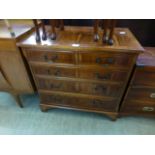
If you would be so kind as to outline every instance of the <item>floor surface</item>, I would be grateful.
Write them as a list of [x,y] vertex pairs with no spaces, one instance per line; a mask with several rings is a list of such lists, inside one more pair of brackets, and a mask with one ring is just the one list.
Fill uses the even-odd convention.
[[101,135],[147,135],[151,135],[155,134],[155,118],[131,117],[125,117],[118,119],[114,122],[107,117],[100,114],[91,113],[68,110],[56,109],[49,110],[48,112],[41,112],[39,106],[39,99],[37,95],[24,95],[20,97],[24,105],[24,108],[19,108],[16,104],[15,100],[10,94],[6,93],[0,93],[0,134],[11,135],[9,134],[18,135],[54,135],[52,134],[61,135]]

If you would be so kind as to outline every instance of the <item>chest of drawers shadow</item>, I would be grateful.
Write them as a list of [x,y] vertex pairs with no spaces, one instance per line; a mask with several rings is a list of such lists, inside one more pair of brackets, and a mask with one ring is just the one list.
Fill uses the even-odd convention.
[[124,99],[123,103],[121,107],[121,115],[134,115],[151,116],[155,116],[155,48],[144,48],[147,50],[142,54],[140,54],[137,60],[136,67],[131,81]]
[[[62,108],[79,110],[102,113],[110,117],[114,120],[117,117],[119,105],[125,88],[137,57],[139,53],[143,50],[137,41],[128,29],[115,29],[115,45],[111,46],[106,46],[102,44],[102,41],[94,42],[92,38],[93,34],[91,28],[87,27],[81,30],[80,27],[65,27],[65,31],[56,33],[58,36],[56,41],[51,41],[49,38],[47,41],[43,41],[39,44],[35,42],[35,36],[34,34],[19,44],[27,60],[33,75],[41,100],[40,106],[43,112],[51,108]],[[120,31],[124,31],[126,35],[121,35]],[[81,37],[79,40],[79,33]],[[100,32],[99,35],[103,35]]]

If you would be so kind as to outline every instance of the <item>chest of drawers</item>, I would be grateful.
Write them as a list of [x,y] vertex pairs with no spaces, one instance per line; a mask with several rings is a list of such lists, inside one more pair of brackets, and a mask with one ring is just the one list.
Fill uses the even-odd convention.
[[[128,29],[117,29],[115,36],[115,45],[111,46],[104,46],[101,41],[95,43],[92,39],[93,34],[91,34],[90,28],[83,28],[81,31],[80,27],[66,27],[65,31],[57,33],[58,36],[56,41],[46,40],[48,41],[43,41],[39,44],[35,42],[35,36],[34,34],[19,44],[27,60],[33,75],[40,97],[41,101],[40,106],[43,112],[51,108],[60,108],[73,109],[94,112],[102,113],[112,118],[112,119],[116,119],[120,103],[122,97],[137,56],[142,49],[139,44]],[[125,31],[125,35],[121,36],[120,31]],[[82,37],[76,41],[78,37],[79,33]],[[102,35],[101,33],[98,34]]]
[[124,115],[134,115],[151,116],[155,116],[155,48],[146,48],[146,51],[142,54],[139,55],[134,73],[128,89],[123,102],[121,109],[121,114]]

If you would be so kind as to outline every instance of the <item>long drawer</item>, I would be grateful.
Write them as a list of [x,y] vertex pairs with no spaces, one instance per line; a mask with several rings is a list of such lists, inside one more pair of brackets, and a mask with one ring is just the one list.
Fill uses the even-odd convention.
[[29,61],[47,62],[48,63],[60,63],[75,64],[76,60],[75,59],[75,54],[73,52],[69,51],[41,51],[37,50],[39,51],[26,51],[26,54]]
[[70,77],[74,78],[89,79],[100,80],[109,81],[115,81],[122,82],[127,79],[126,78],[127,72],[119,70],[106,69],[102,68],[102,69],[95,68],[77,67],[73,67],[57,66],[47,65],[49,66],[35,65],[31,65],[34,73],[36,74],[45,75],[55,76],[62,77]]
[[123,53],[119,54],[107,52],[84,52],[66,51],[53,51],[51,50],[47,51],[43,51],[35,50],[37,51],[29,50],[31,51],[26,51],[26,55],[27,55],[29,61],[47,62],[50,63],[59,63],[74,64],[87,65],[91,65],[102,66],[103,68],[106,67],[110,66],[119,67],[129,68],[129,67],[132,63],[132,57],[127,54]]
[[106,100],[97,99],[81,98],[75,96],[73,97],[57,95],[42,94],[41,92],[40,96],[42,105],[43,104],[50,105],[50,104],[58,106],[69,107],[81,109],[87,109],[101,111],[115,111],[117,110],[117,106],[116,102],[118,101],[114,100],[110,100],[112,101]]
[[137,67],[134,75],[134,80],[132,81],[132,85],[142,85],[151,86],[155,86],[155,68],[151,67]]
[[102,83],[90,82],[87,80],[79,80],[71,79],[65,78],[67,79],[61,78],[48,78],[44,77],[36,76],[36,80],[38,84],[38,88],[40,89],[56,91],[72,92],[79,93],[89,94],[96,95],[101,95],[105,96],[118,97],[120,94],[121,88],[123,86],[118,83]]
[[140,87],[134,88],[131,87],[129,90],[128,94],[125,100],[138,100],[143,102],[147,101],[150,102],[155,103],[155,88]]
[[131,113],[139,114],[137,113],[144,114],[153,114],[154,116],[155,112],[155,101],[154,103],[152,102],[148,102],[144,100],[145,101],[139,100],[141,101],[131,100],[125,100],[121,109],[121,112],[125,113],[129,113],[133,114]]

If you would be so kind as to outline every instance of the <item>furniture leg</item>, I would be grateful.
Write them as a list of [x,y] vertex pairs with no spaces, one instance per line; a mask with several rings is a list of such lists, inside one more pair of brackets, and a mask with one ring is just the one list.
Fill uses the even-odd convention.
[[20,108],[23,108],[24,107],[22,103],[19,95],[17,94],[12,94],[16,102]]

